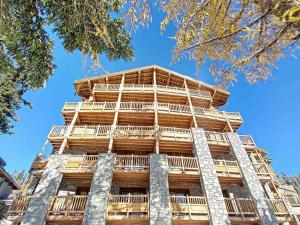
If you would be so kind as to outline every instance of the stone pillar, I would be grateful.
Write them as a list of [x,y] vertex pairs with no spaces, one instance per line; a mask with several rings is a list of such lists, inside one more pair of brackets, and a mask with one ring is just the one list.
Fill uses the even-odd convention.
[[150,215],[150,225],[171,225],[172,215],[170,207],[169,187],[168,180],[168,170],[167,159],[166,155],[155,154],[151,154],[150,157]]
[[27,185],[26,190],[24,194],[27,195],[33,195],[34,192],[36,187],[37,187],[37,186],[39,179],[31,174]]
[[273,211],[269,205],[265,196],[263,188],[257,175],[245,149],[237,133],[227,133],[228,138],[230,142],[232,152],[233,152],[239,165],[241,171],[244,178],[244,181],[249,191],[255,207],[259,216],[261,225],[277,225],[278,223],[275,215]]
[[49,161],[40,181],[38,184],[30,202],[27,210],[21,221],[21,225],[45,225],[45,218],[47,213],[48,207],[52,199],[56,194],[63,176],[63,169],[68,157],[67,155],[52,155],[49,157]]
[[209,211],[210,215],[210,225],[227,225],[231,224],[229,218],[226,206],[224,200],[220,184],[217,175],[214,164],[207,141],[205,135],[203,128],[192,128],[192,131],[194,142],[193,148],[194,154],[197,158],[201,172],[200,181],[202,185],[207,201]]
[[83,220],[83,225],[106,225],[106,216],[109,197],[112,183],[115,154],[113,153],[107,153],[105,154],[100,154],[97,162],[88,198]]

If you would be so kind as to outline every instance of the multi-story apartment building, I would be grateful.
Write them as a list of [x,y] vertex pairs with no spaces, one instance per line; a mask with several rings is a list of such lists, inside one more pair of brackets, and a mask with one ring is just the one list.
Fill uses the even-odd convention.
[[299,223],[292,207],[285,197],[278,192],[279,182],[269,164],[270,160],[265,158],[266,152],[257,147],[250,135],[239,135],[237,131],[244,121],[238,112],[227,112],[217,109],[225,104],[229,96],[228,92],[181,74],[156,66],[146,67],[75,81],[76,92],[82,98],[82,102],[66,102],[62,109],[62,114],[65,120],[65,125],[54,125],[47,138],[53,147],[53,153],[45,159],[38,158],[32,163],[31,174],[20,198],[15,200],[7,215],[7,219],[25,225],[81,224],[85,225],[126,224],[136,225],[143,224],[159,225],[182,224],[207,224],[218,225],[241,224],[260,224],[267,225]]

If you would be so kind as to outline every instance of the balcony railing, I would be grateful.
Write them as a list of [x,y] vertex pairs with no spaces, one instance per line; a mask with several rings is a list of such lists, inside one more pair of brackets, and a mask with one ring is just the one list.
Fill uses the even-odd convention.
[[204,217],[202,216],[208,216],[208,210],[207,203],[205,197],[195,196],[170,196],[170,200],[172,212],[173,219],[186,220],[198,220],[202,218]]
[[192,141],[192,137],[191,130],[189,129],[180,128],[170,127],[159,127],[159,134],[161,139],[171,139],[177,141]]
[[227,210],[229,217],[232,217],[244,220],[250,219],[257,218],[257,214],[255,208],[251,199],[249,198],[224,198]]
[[55,196],[52,200],[49,206],[47,217],[48,222],[49,221],[56,221],[58,216],[60,219],[58,220],[66,220],[70,222],[71,220],[80,221],[82,220],[84,213],[88,197],[89,196]]
[[229,141],[226,133],[216,132],[206,131],[205,134],[206,138],[208,143],[214,145],[220,145],[229,146]]
[[291,205],[291,206],[296,207],[300,207],[300,197],[296,196],[288,196],[286,197],[289,202]]
[[108,213],[107,219],[110,220],[134,219],[138,218],[141,219],[147,219],[148,221],[149,215],[149,204],[148,195],[111,195],[109,198],[108,209],[107,211]]
[[30,201],[32,197],[30,196],[22,196],[15,199],[10,206],[8,211],[7,214],[8,217],[13,216],[23,216],[26,211],[28,207]]
[[199,168],[197,159],[194,157],[186,157],[178,156],[180,157],[172,156],[167,156],[169,172],[171,173],[182,174],[180,173],[189,174],[199,174]]
[[238,164],[237,161],[219,160],[214,160],[214,163],[216,171],[218,175],[235,176],[241,176],[241,172]]
[[114,137],[118,139],[129,138],[150,138],[150,139],[155,137],[155,127],[153,126],[117,126],[115,131],[114,133]]
[[281,199],[270,199],[268,200],[269,204],[273,210],[273,212],[274,212],[276,216],[284,216],[289,215],[289,212],[283,200]]
[[[124,84],[123,90],[126,91],[130,91],[134,92],[137,91],[153,91],[154,89],[153,85],[143,84]],[[186,91],[185,88],[174,87],[170,86],[157,85],[157,91],[159,92],[163,92],[167,93],[176,94],[186,95]],[[93,92],[97,92],[114,91],[114,92],[119,91],[120,85],[118,84],[95,84],[94,87]],[[210,92],[206,91],[202,91],[194,89],[189,89],[189,92],[192,97],[198,97],[211,99],[212,98]]]
[[248,147],[253,148],[254,146],[254,148],[256,147],[255,143],[252,138],[252,136],[248,135],[239,135],[241,141],[246,148]]
[[66,173],[77,173],[94,172],[95,167],[97,162],[98,156],[96,155],[70,155],[65,166],[64,171]]
[[175,113],[184,114],[191,114],[191,111],[189,106],[182,105],[178,104],[160,103],[158,103],[158,111],[161,112]]
[[267,168],[267,165],[264,163],[252,163],[252,164],[257,175],[261,178],[272,178],[272,177]]
[[148,156],[144,156],[126,155],[117,155],[116,157],[114,169],[116,170],[114,171],[125,172],[145,172],[149,171],[149,158]]

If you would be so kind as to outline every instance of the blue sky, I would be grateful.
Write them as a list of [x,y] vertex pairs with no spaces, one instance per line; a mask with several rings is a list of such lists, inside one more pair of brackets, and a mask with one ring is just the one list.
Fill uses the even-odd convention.
[[[277,173],[283,172],[289,175],[294,175],[300,173],[300,168],[299,164],[300,156],[300,76],[299,59],[287,57],[278,62],[279,69],[273,73],[272,77],[266,81],[250,85],[240,75],[238,83],[228,89],[232,93],[227,104],[222,109],[229,111],[239,111],[245,121],[243,126],[237,131],[241,134],[251,134],[258,146],[268,151],[269,155],[273,160],[273,167]],[[29,168],[33,159],[39,152],[53,124],[60,125],[64,123],[60,112],[65,101],[78,101],[73,84],[74,80],[85,77],[84,70],[80,53],[69,54],[65,52],[60,41],[52,33],[51,35],[55,40],[55,47],[54,51],[56,68],[54,75],[48,82],[46,88],[26,94],[26,98],[33,103],[33,110],[23,107],[18,113],[20,117],[14,128],[15,134],[10,136],[0,136],[0,154],[7,162],[7,169],[10,171]],[[152,22],[148,28],[142,28],[133,34],[132,45],[135,51],[136,62],[113,61],[107,61],[105,57],[101,57],[101,62],[106,70],[113,72],[147,65],[156,64],[212,84],[214,80],[209,76],[208,65],[203,65],[197,73],[195,62],[185,59],[175,63],[171,62],[173,48],[175,43],[170,37],[175,34],[172,26],[164,35],[160,35],[159,26],[163,16],[161,12],[154,11]]]

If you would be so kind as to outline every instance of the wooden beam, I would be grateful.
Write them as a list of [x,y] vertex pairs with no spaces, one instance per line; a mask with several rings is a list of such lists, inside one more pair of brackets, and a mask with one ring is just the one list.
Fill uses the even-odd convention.
[[197,128],[198,127],[194,111],[192,103],[190,96],[189,89],[187,87],[186,80],[185,78],[183,83],[184,83],[185,90],[187,95],[190,108],[193,120],[194,126]]
[[154,96],[154,104],[155,120],[154,122],[155,126],[155,140],[156,138],[155,146],[155,150],[156,154],[159,154],[159,133],[158,116],[158,108],[157,91],[157,86],[156,75],[156,71],[154,68],[153,75],[153,80]]

